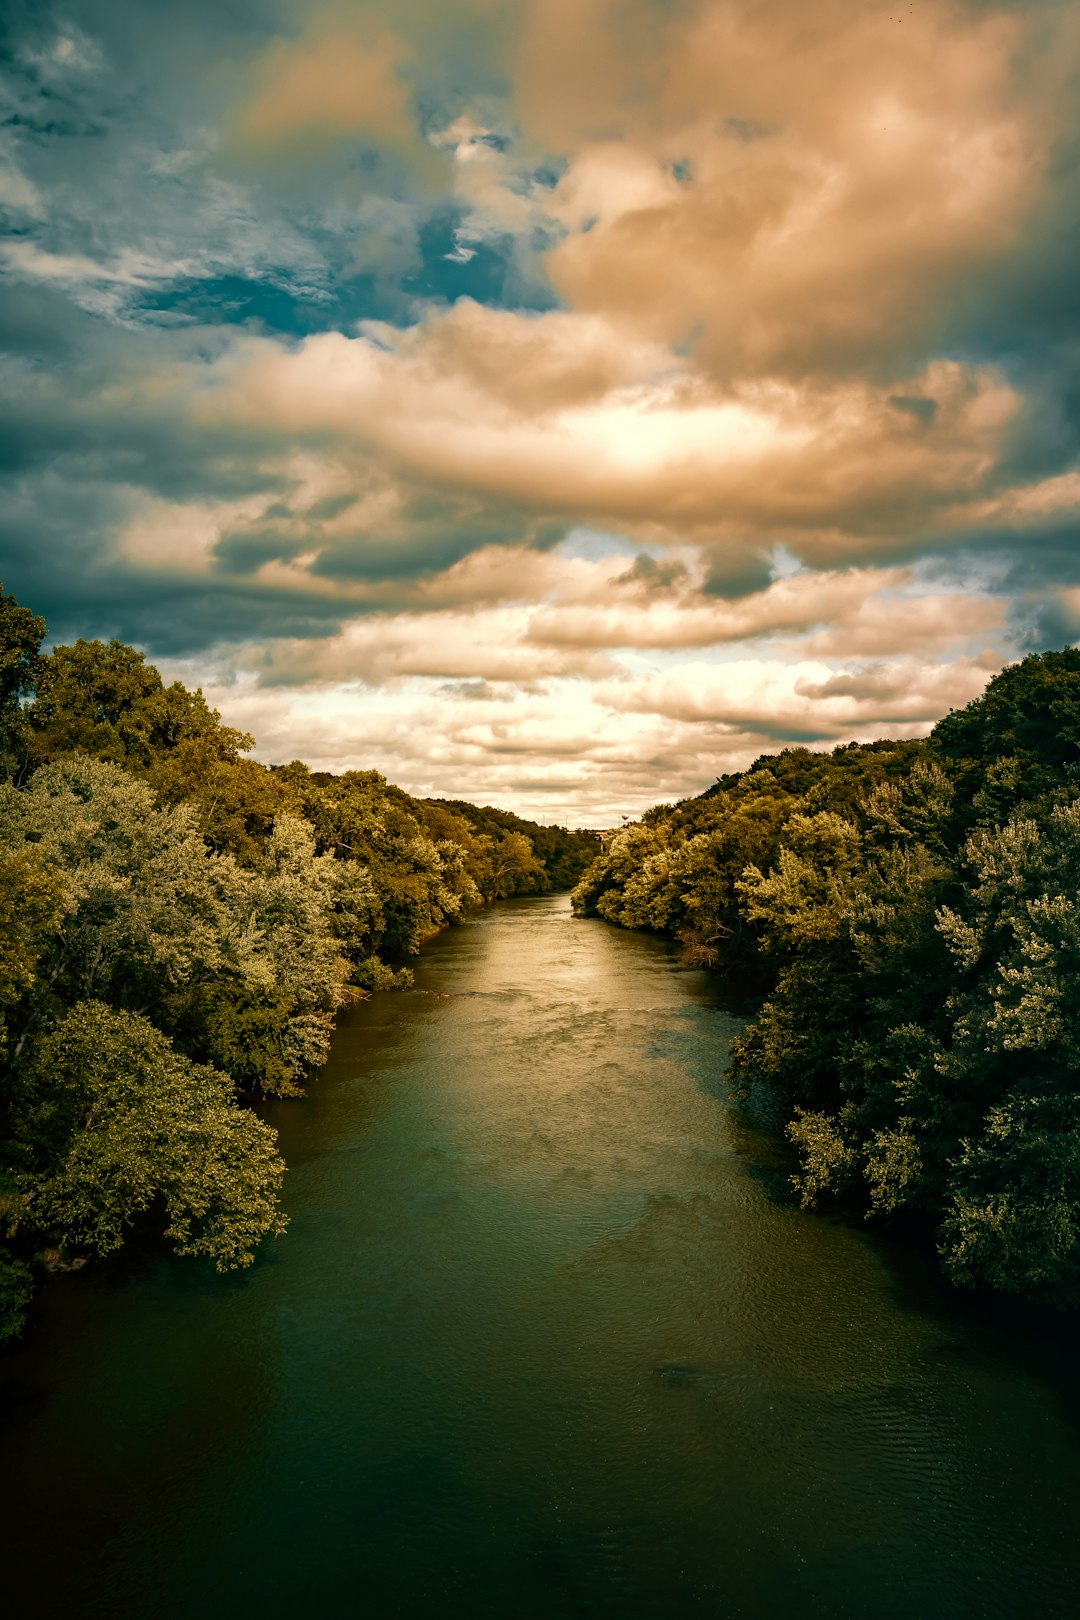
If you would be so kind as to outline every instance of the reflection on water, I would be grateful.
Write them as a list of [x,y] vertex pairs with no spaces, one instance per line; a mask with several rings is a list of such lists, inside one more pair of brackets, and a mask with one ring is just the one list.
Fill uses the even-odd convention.
[[289,1165],[290,1233],[239,1279],[155,1258],[62,1281],[49,1293],[32,1347],[3,1362],[9,1571],[39,1611],[125,1617],[385,1613],[402,1617],[761,1616],[946,1617],[1075,1614],[1078,1483],[1071,1326],[1022,1323],[948,1293],[922,1258],[791,1206],[776,1148],[728,1106],[718,1082],[732,1025],[702,974],[678,972],[664,943],[570,919],[564,898],[509,903],[434,943],[419,966],[417,995],[379,997],[350,1014],[309,1100],[272,1109]]

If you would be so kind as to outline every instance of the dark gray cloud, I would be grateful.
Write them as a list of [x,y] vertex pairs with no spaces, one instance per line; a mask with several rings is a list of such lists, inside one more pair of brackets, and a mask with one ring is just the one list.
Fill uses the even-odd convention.
[[470,680],[444,683],[437,689],[440,695],[460,700],[475,702],[489,702],[500,697],[502,693],[501,687],[495,683],[484,680]]
[[1017,639],[1023,653],[1048,651],[1080,642],[1080,604],[1056,598],[1034,605]]
[[676,559],[658,559],[650,553],[641,551],[627,570],[618,576],[617,583],[635,586],[647,595],[661,595],[686,584],[689,578],[689,571],[684,563]]
[[715,555],[711,558],[707,575],[702,587],[705,595],[726,600],[738,600],[765,588],[772,578],[772,562],[767,556],[736,551],[729,555]]
[[[309,11],[285,0],[231,0],[148,7],[136,0],[74,0],[59,7],[17,0],[6,8],[5,118],[0,149],[11,179],[0,187],[0,494],[0,542],[7,581],[45,612],[59,633],[117,633],[169,652],[254,635],[316,635],[341,622],[341,601],[251,582],[260,565],[316,551],[315,575],[340,583],[413,581],[489,543],[554,544],[566,529],[501,508],[410,492],[396,522],[332,534],[325,526],[354,499],[355,489],[314,502],[300,517],[290,504],[296,481],[284,464],[298,437],[200,417],[194,396],[205,369],[243,332],[270,333],[287,342],[370,318],[408,320],[417,308],[462,296],[548,306],[551,294],[523,283],[513,244],[496,236],[452,257],[465,209],[409,175],[394,156],[335,149],[291,167],[224,153],[218,136],[259,52],[304,28]],[[159,568],[135,566],[117,550],[117,535],[138,513],[140,496],[182,503],[264,499],[262,518],[225,527],[210,575],[194,581],[162,556]],[[433,25],[425,33],[443,38],[442,61],[425,85],[421,60],[414,89],[422,124],[437,129],[479,85],[489,97],[499,89],[467,14],[456,29]]]
[[937,416],[938,406],[937,401],[927,396],[894,394],[889,397],[889,402],[894,408],[914,417],[923,427],[929,427]]

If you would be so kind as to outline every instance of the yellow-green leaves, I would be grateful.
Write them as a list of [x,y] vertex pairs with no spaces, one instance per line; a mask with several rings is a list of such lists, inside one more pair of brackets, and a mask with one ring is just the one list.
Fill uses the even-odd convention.
[[744,898],[749,919],[764,924],[766,948],[791,952],[837,940],[849,922],[856,883],[861,839],[858,828],[841,816],[825,811],[812,816],[794,815],[787,824],[778,859],[771,873],[764,874],[755,866],[749,867],[737,887]]
[[58,932],[69,905],[68,888],[62,872],[48,862],[40,848],[34,845],[0,844],[0,1017],[0,1057],[7,1043],[7,1015],[36,984],[39,962]]
[[33,1220],[66,1246],[103,1254],[120,1246],[133,1223],[160,1204],[164,1212],[164,1233],[180,1254],[209,1256],[221,1270],[249,1264],[260,1240],[286,1227],[277,1201],[284,1170],[271,1129],[236,1104],[228,1075],[185,1058],[145,1018],[92,1001],[78,1005],[39,1043],[27,1079],[27,1095],[16,1115],[17,1127],[30,1144],[31,1166],[25,1176]]
[[159,807],[150,788],[113,764],[73,754],[38,771],[24,790],[0,785],[0,839],[12,862],[41,862],[61,891],[62,920],[41,940],[38,971],[13,1015],[13,1027],[36,1028],[56,1010],[95,996],[143,1011],[194,1054],[228,1069],[246,1090],[294,1093],[324,1057],[347,970],[331,922],[339,863],[316,855],[311,829],[296,817],[282,814],[261,844],[254,870],[209,850],[190,806]]

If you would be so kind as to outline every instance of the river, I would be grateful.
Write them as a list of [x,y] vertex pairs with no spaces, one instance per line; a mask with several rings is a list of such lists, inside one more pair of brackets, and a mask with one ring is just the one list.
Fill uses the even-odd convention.
[[288,1161],[289,1232],[238,1277],[148,1254],[60,1279],[46,1292],[30,1345],[3,1360],[5,1601],[20,1593],[26,1612],[148,1620],[362,1615],[459,1620],[682,1620],[682,1616],[918,1620],[1075,1615],[1080,1571],[1076,1328],[978,1305],[943,1286],[931,1260],[791,1204],[777,1148],[726,1102],[721,1074],[734,1022],[704,974],[679,970],[666,943],[572,918],[561,897],[506,903],[431,943],[418,967],[415,993],[377,996],[342,1019],[330,1063],[304,1100],[270,1107]]

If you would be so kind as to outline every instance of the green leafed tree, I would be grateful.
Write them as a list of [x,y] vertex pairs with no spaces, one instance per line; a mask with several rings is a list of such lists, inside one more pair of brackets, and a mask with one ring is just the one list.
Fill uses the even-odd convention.
[[483,858],[481,888],[484,899],[489,901],[529,891],[534,880],[543,874],[542,864],[535,857],[531,841],[520,832],[506,832],[491,840]]
[[25,1221],[66,1247],[103,1254],[118,1248],[135,1222],[160,1209],[164,1235],[179,1254],[209,1256],[220,1270],[250,1264],[259,1241],[285,1229],[277,1199],[284,1171],[272,1130],[236,1104],[229,1076],[209,1066],[192,1063],[143,1017],[90,1000],[77,1005],[38,1042],[24,1076],[12,1126],[16,1144],[23,1149],[18,1171],[25,1190]]
[[53,945],[68,908],[68,886],[61,871],[49,864],[36,844],[0,844],[0,1063],[7,1057],[9,1049],[9,1022],[23,1001],[34,993],[42,958]]
[[316,856],[309,827],[292,817],[279,817],[253,871],[208,850],[193,806],[159,806],[151,789],[115,765],[73,753],[37,771],[23,790],[0,785],[0,847],[15,862],[37,859],[63,891],[56,900],[61,920],[42,940],[31,981],[8,1012],[15,1053],[63,1008],[92,997],[147,1014],[193,1056],[226,1067],[235,1061],[237,1082],[252,1090],[294,1093],[325,1054],[345,972],[329,919],[336,879],[332,861]]
[[24,704],[33,693],[42,665],[40,646],[46,630],[44,620],[18,604],[15,598],[4,593],[0,583],[0,777],[20,777],[28,765],[31,728]]
[[33,710],[39,756],[46,759],[77,750],[136,769],[146,769],[187,739],[213,738],[220,757],[234,757],[253,746],[250,736],[221,725],[220,718],[206,703],[201,692],[190,693],[179,681],[166,688],[156,667],[147,663],[144,654],[121,642],[80,641],[57,648],[42,660],[36,678]]
[[1044,822],[1020,817],[1000,828],[976,830],[964,849],[967,881],[954,906],[942,909],[940,926],[956,965],[956,986],[950,999],[951,1039],[938,1064],[943,1089],[956,1099],[958,1150],[949,1184],[940,1245],[948,1268],[957,1279],[1060,1302],[1080,1302],[1080,911],[1080,800],[1056,808]]
[[978,699],[944,717],[933,730],[931,744],[940,755],[959,763],[978,818],[987,825],[1001,824],[1023,806],[1037,806],[1041,801],[1067,798],[1080,789],[1080,649],[1068,648],[1030,656],[998,672]]
[[197,813],[200,829],[214,851],[234,854],[244,865],[253,863],[278,814],[296,806],[286,780],[243,755],[254,746],[251,736],[224,724],[199,691],[190,691],[177,681],[166,687],[157,669],[139,651],[121,642],[83,641],[57,648],[39,662],[34,680],[35,698],[28,714],[33,726],[32,750],[39,761],[57,759],[76,751],[123,766],[149,783],[165,804],[189,804]]

